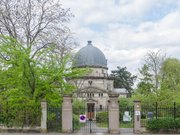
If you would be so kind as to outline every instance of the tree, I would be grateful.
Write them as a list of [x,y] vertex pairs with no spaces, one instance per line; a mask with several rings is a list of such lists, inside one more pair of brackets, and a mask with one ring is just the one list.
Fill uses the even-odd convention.
[[19,95],[25,95],[29,98],[38,101],[45,98],[46,99],[55,93],[59,95],[61,98],[63,94],[68,92],[68,93],[72,91],[73,90],[73,86],[67,83],[66,78],[71,77],[78,77],[82,75],[86,72],[86,69],[72,69],[70,65],[69,64],[70,58],[68,55],[61,60],[61,64],[57,59],[57,55],[49,52],[51,52],[50,48],[48,48],[43,52],[38,55],[43,55],[44,57],[44,61],[35,61],[34,59],[30,58],[27,52],[28,50],[27,48],[23,48],[23,46],[14,39],[9,37],[1,36],[0,39],[0,75],[0,81],[1,91],[12,91],[17,94],[14,94],[10,96]]
[[157,91],[158,87],[159,89],[160,78],[159,80],[160,76],[159,77],[160,73],[160,70],[163,62],[165,58],[165,54],[162,54],[162,53],[160,50],[156,52],[150,51],[146,54],[145,62],[147,65],[150,71],[153,75],[153,78],[155,91]]
[[[17,40],[24,48],[28,49],[28,54],[30,58],[34,59],[43,60],[43,57],[40,57],[38,53],[41,53],[45,48],[50,48],[52,53],[58,53],[60,60],[74,45],[70,31],[65,24],[69,21],[72,16],[69,9],[64,9],[60,3],[60,0],[0,0],[0,33],[11,37]],[[52,44],[53,46],[54,49],[52,49]]]
[[142,68],[141,66],[141,69],[139,69],[140,76],[139,79],[140,81],[137,85],[137,92],[141,94],[147,95],[151,93],[149,92],[152,92],[153,88],[152,76],[153,75],[149,73],[149,68],[145,63]]
[[161,87],[164,89],[168,89],[172,91],[176,91],[174,92],[180,91],[180,60],[175,58],[169,58],[167,59],[163,62],[161,70],[162,78]]
[[[20,86],[27,91],[29,90],[31,97],[40,93],[36,91],[40,89],[42,95],[46,95],[45,92],[42,92],[42,89],[46,90],[56,86],[55,80],[59,81],[58,87],[61,86],[61,90],[65,88],[67,84],[65,79],[68,75],[77,74],[72,71],[70,67],[67,68],[67,64],[71,62],[70,57],[70,51],[75,45],[69,29],[66,24],[73,16],[69,9],[63,9],[60,0],[0,0],[0,32],[3,36],[8,35],[8,37],[1,36],[1,46],[0,51],[1,67],[2,81],[1,86],[4,91],[16,85],[20,90]],[[8,83],[5,82],[6,78]]]
[[129,71],[128,72],[126,67],[124,67],[122,68],[118,66],[117,69],[118,70],[112,70],[111,73],[112,73],[111,75],[115,77],[114,83],[114,87],[117,88],[124,88],[128,91],[129,95],[130,97],[133,91],[132,87],[134,84],[134,82],[136,78],[136,76],[132,75]]

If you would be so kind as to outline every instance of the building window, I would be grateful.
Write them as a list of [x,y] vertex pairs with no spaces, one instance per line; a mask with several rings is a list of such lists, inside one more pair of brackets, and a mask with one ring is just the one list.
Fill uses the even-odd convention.
[[94,97],[94,93],[89,93],[88,92],[87,97]]
[[111,84],[107,84],[107,90],[111,90]]
[[100,110],[102,110],[102,105],[98,106],[100,107]]
[[102,74],[104,74],[104,70],[102,68]]
[[99,93],[99,97],[103,97],[103,93]]

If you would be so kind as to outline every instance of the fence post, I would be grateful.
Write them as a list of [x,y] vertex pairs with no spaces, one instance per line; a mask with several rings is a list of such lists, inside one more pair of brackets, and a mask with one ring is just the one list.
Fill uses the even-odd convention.
[[72,116],[72,95],[68,94],[67,94],[63,96],[62,112],[62,132],[69,133],[73,131],[72,122],[73,121]]
[[141,133],[141,105],[139,100],[135,100],[134,103],[134,133]]
[[176,102],[174,102],[174,121],[176,118]]
[[158,105],[156,101],[156,120],[158,117]]
[[116,133],[118,134],[120,132],[119,127],[119,107],[118,100],[119,94],[109,94],[109,99],[108,103],[109,101],[108,107],[109,111],[108,109],[109,113],[108,113],[109,115],[109,132],[112,133]]
[[47,101],[41,101],[41,113],[42,111],[41,118],[41,131],[42,133],[46,133],[47,131]]

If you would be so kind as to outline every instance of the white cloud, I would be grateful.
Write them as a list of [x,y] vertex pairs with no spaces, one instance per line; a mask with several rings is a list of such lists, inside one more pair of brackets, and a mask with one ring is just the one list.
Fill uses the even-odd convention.
[[[85,45],[87,40],[92,40],[94,45],[103,51],[108,60],[109,69],[111,70],[116,68],[116,66],[127,66],[130,71],[134,73],[138,70],[136,69],[141,66],[143,57],[148,50],[155,50],[160,49],[165,50],[168,56],[180,58],[180,39],[179,41],[180,33],[180,0],[117,0],[113,1],[107,0],[100,1],[94,0],[62,0],[62,4],[66,7],[70,7],[75,17],[69,25],[72,31],[76,33],[76,37],[78,37],[78,41],[81,45],[81,47]],[[89,26],[96,24],[94,29]],[[98,30],[100,27],[103,29]]]

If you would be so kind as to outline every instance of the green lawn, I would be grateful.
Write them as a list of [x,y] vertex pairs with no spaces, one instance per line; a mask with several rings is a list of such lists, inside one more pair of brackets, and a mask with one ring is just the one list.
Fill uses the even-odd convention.
[[120,122],[120,126],[118,127],[123,128],[133,128],[133,122]]
[[96,123],[98,127],[107,128],[108,126],[108,122],[104,123]]

